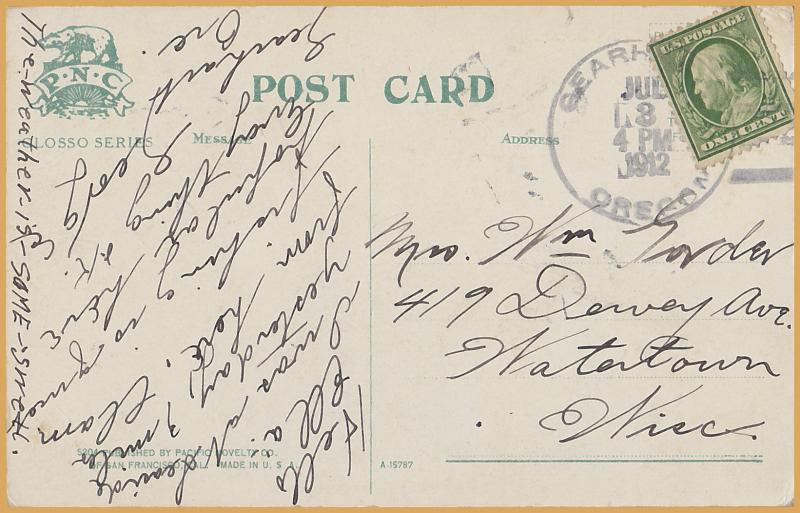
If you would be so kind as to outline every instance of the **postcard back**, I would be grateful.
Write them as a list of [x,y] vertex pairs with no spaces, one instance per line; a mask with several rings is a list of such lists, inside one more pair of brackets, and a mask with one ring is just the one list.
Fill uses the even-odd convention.
[[787,505],[794,500],[793,14],[791,8],[585,7],[134,7],[16,8],[7,11],[6,269],[7,501],[19,506],[276,506]]

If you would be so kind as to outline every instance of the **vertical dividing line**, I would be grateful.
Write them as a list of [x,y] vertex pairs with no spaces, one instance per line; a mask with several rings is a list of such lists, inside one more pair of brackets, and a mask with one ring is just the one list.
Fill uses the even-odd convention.
[[[370,444],[369,463],[369,492],[371,496],[373,492],[373,391],[373,351],[372,328],[372,246],[370,243],[369,256],[369,380],[370,398],[369,427],[370,431],[369,440]],[[369,240],[372,241],[372,143],[370,138],[368,144],[369,195],[369,216],[368,220],[369,226]]]

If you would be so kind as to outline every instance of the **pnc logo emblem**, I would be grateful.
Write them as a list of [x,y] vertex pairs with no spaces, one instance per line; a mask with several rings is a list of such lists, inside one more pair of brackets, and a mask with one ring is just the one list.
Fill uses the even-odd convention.
[[89,118],[108,117],[110,109],[120,116],[124,116],[127,109],[135,104],[123,96],[123,89],[133,81],[123,71],[122,64],[118,59],[113,37],[106,29],[90,26],[70,26],[49,34],[39,41],[44,49],[59,49],[60,55],[53,60],[45,63],[43,73],[34,83],[41,94],[33,104],[43,116],[53,113],[61,117],[84,116]]

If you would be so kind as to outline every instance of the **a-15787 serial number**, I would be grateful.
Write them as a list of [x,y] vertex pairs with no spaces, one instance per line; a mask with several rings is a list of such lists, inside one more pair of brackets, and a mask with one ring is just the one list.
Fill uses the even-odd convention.
[[379,468],[384,469],[411,469],[413,465],[413,460],[382,460]]

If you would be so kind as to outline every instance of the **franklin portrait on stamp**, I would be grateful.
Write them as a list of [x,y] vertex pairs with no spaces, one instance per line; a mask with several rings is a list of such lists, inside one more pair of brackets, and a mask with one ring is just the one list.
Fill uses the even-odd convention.
[[738,126],[750,120],[757,111],[761,102],[762,86],[758,68],[749,55],[724,39],[719,39],[699,50],[695,55],[690,67],[690,72],[695,88],[694,94],[699,97],[704,107],[711,111],[720,113],[719,124],[726,126]]
[[698,163],[703,167],[726,158],[727,150],[754,145],[759,141],[776,135],[782,127],[784,132],[793,121],[793,111],[784,72],[772,52],[772,47],[754,8],[738,7],[651,42],[649,47]]

